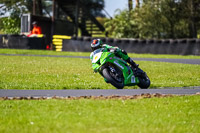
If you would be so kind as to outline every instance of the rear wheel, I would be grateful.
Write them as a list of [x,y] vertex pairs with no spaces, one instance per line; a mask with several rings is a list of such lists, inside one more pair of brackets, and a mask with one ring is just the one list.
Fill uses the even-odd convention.
[[106,68],[102,70],[102,74],[104,77],[105,79],[106,77],[107,82],[112,84],[114,86],[119,89],[123,89],[124,85],[123,80],[124,80],[123,78],[123,74],[119,71],[121,70],[116,70],[116,69],[112,67],[110,68]]
[[149,88],[150,84],[150,80],[148,76],[145,74],[145,76],[138,77],[139,81],[139,82],[138,86],[142,89],[146,89]]
[[150,80],[146,73],[141,69],[140,68],[134,69],[133,70],[134,74],[137,78],[138,76],[139,82],[138,86],[142,89],[146,89],[149,88],[150,84]]

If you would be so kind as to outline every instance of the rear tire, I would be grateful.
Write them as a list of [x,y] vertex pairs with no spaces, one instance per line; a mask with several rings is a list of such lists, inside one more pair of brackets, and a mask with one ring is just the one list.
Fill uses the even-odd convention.
[[104,77],[105,78],[106,78],[109,83],[110,83],[118,89],[123,89],[124,85],[124,84],[122,81],[121,83],[116,81],[110,74],[110,72],[108,68],[106,68],[102,70],[102,74]]
[[141,89],[145,89],[149,88],[150,84],[150,80],[148,76],[147,75],[144,77],[138,77],[139,81],[138,87],[139,86]]

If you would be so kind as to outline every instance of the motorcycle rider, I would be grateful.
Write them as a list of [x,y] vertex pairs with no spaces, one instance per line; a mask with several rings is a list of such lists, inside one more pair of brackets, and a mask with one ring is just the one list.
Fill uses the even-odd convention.
[[[102,48],[106,48],[108,51],[116,53],[115,54],[115,55],[121,58],[130,64],[132,67],[137,69],[139,65],[134,62],[127,54],[125,50],[122,50],[117,47],[109,46],[111,45],[103,44],[103,43],[101,39],[94,39],[91,44],[91,48],[93,52],[94,51],[97,49]],[[92,61],[94,53],[92,52],[90,55],[90,58]]]

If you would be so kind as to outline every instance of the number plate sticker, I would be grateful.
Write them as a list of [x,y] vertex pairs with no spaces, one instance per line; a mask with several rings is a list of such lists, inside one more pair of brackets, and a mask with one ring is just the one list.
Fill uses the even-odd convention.
[[136,83],[134,74],[131,78],[131,83]]

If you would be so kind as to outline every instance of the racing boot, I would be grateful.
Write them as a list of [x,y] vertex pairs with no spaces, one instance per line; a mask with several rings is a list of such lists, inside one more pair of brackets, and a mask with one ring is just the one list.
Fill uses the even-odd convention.
[[126,61],[131,65],[133,69],[137,69],[139,66],[139,64],[137,64],[129,57]]
[[128,63],[131,64],[131,67],[135,76],[138,77],[146,77],[146,73],[142,70],[139,68],[138,69],[139,65],[140,64],[137,64],[129,57],[127,60]]

